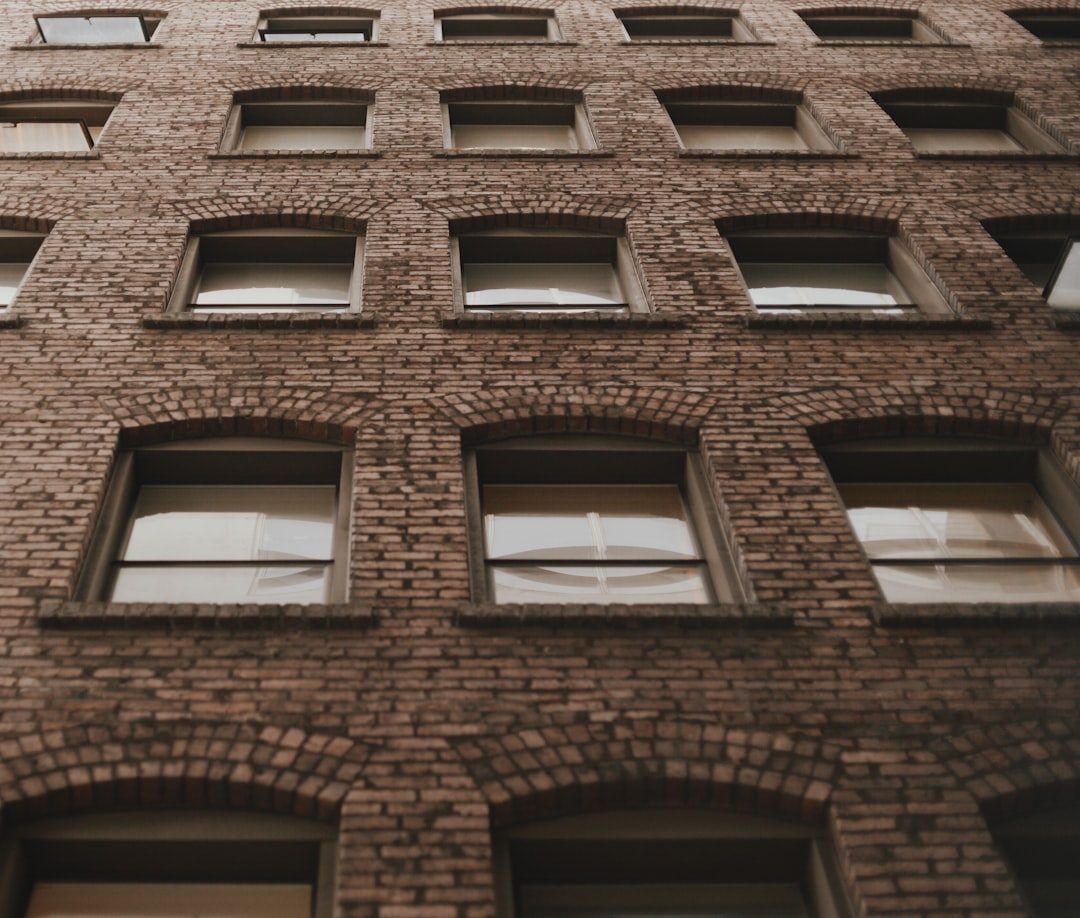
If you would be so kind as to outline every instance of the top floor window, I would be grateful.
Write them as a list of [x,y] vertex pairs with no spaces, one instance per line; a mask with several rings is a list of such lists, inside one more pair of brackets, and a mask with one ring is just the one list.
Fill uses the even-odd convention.
[[479,9],[466,12],[436,12],[435,39],[439,41],[457,42],[480,41],[527,41],[543,42],[558,41],[560,37],[553,12],[546,10],[532,10],[517,12],[490,12]]
[[260,19],[257,32],[259,41],[265,43],[361,43],[375,41],[378,21],[376,16],[350,16],[324,15],[314,12],[304,16],[280,15],[267,15]]
[[1080,42],[1080,10],[1063,8],[1038,8],[1007,11],[1007,15],[1028,31],[1043,41],[1075,43]]
[[624,9],[615,11],[627,38],[630,42],[676,40],[703,41],[727,40],[732,41],[756,41],[756,36],[736,10],[712,10],[704,9],[688,12],[683,9]]
[[36,19],[41,41],[48,44],[136,44],[149,42],[161,19],[137,15],[118,15],[101,13],[85,15],[58,15],[40,16]]
[[830,12],[826,14],[807,12],[799,14],[806,24],[822,42],[895,42],[940,43],[944,38],[924,22],[915,11],[884,9],[877,11],[870,11],[860,8],[845,12]]

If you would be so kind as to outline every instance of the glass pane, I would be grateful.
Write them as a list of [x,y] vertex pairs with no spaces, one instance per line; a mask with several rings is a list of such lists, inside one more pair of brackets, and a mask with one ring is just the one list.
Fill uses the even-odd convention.
[[659,566],[640,566],[606,565],[563,567],[553,566],[522,566],[502,567],[497,565],[492,568],[495,603],[683,603],[702,604],[711,601],[702,566],[697,565]]
[[360,125],[252,125],[243,129],[239,148],[246,151],[263,150],[332,150],[361,149],[365,146],[366,136],[365,126]]
[[1048,302],[1052,307],[1064,309],[1080,309],[1080,247],[1075,243],[1071,243],[1056,277],[1054,284],[1047,297]]
[[29,122],[0,122],[0,152],[5,153],[32,152],[80,152],[90,150],[91,146],[81,121],[45,121]]
[[308,884],[177,884],[61,883],[38,882],[33,889],[26,918],[310,918],[312,889]]
[[358,43],[368,41],[367,33],[361,31],[325,32],[284,32],[267,31],[262,33],[263,42],[341,42]]
[[1023,151],[1024,147],[1005,131],[994,129],[936,128],[904,128],[905,133],[916,150],[920,152],[948,152],[952,151],[995,152]]
[[996,603],[1080,601],[1080,571],[1070,567],[978,564],[936,565],[929,563],[925,565],[891,566],[887,564],[874,564],[874,571],[886,599],[891,602],[992,602]]
[[486,552],[488,558],[562,560],[629,560],[694,559],[699,556],[678,485],[612,485],[488,485],[483,488],[483,500]]
[[140,488],[121,559],[127,561],[227,561],[313,559],[328,560],[332,558],[336,489],[333,485],[292,486],[235,486],[213,485],[170,486],[146,485]]
[[452,143],[455,148],[541,150],[576,150],[579,146],[574,128],[569,125],[547,124],[455,124],[451,129]]
[[742,125],[702,125],[680,124],[677,129],[684,146],[689,149],[750,150],[807,150],[809,147],[793,126],[776,125],[772,126]]
[[0,262],[0,307],[6,307],[11,305],[28,268],[28,264],[24,262]]
[[248,603],[320,603],[328,601],[329,564],[311,564],[303,566],[276,565],[271,567],[250,565],[212,567],[194,564],[188,565],[118,567],[109,600],[117,602],[171,602]]
[[80,17],[43,17],[38,20],[41,32],[46,43],[71,43],[88,44],[111,43],[139,43],[147,41],[140,18],[136,16],[104,16]]
[[1032,485],[1023,483],[995,484],[918,484],[892,483],[863,485],[847,484],[838,486],[854,529],[871,559],[904,558],[1000,558],[1076,556],[1076,550]]
[[616,916],[630,918],[810,918],[798,883],[717,883],[557,884],[522,884],[519,888],[520,918],[612,918]]
[[609,263],[582,263],[532,262],[526,263],[471,263],[463,265],[466,306],[507,306],[530,305],[561,306],[603,306],[623,304],[625,300],[613,265]]
[[215,262],[204,265],[198,281],[195,305],[206,306],[274,305],[280,306],[327,305],[348,305],[352,271],[352,264],[294,263],[235,263]]
[[754,304],[759,307],[778,306],[808,306],[887,307],[913,303],[912,297],[884,263],[740,263],[740,268]]

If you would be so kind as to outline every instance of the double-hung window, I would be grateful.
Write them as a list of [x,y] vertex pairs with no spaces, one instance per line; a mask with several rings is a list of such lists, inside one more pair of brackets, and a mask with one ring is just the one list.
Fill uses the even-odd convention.
[[41,153],[86,152],[94,147],[114,107],[113,103],[90,100],[30,100],[0,104],[0,154],[23,153]]
[[183,442],[125,452],[114,476],[92,554],[77,592],[84,598],[121,602],[324,603],[344,598],[348,508],[348,464],[341,449],[304,442],[234,438]]
[[918,439],[892,441],[876,440],[833,445],[823,452],[853,528],[869,559],[885,598],[891,602],[1001,602],[1080,601],[1080,554],[1076,545],[1080,526],[1080,505],[1075,484],[1056,460],[1035,448],[990,441],[930,441]]
[[149,42],[159,24],[159,19],[138,15],[103,13],[98,14],[80,15],[56,15],[40,16],[36,19],[41,41],[48,44],[136,44]]

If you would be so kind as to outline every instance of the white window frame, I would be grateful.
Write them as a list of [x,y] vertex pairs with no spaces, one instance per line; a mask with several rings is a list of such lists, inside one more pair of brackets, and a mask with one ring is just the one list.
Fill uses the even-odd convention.
[[[265,304],[268,308],[261,311],[267,314],[278,312],[313,315],[321,313],[356,313],[360,311],[363,280],[363,236],[333,231],[269,227],[193,235],[189,236],[180,268],[169,299],[167,312],[176,315],[190,313],[194,305],[200,271],[205,263],[203,239],[213,239],[228,247],[235,246],[239,253],[258,245],[260,239],[272,239],[282,244],[294,238],[301,249],[316,245],[320,238],[332,239],[340,245],[346,238],[354,240],[351,281],[348,306],[298,306],[290,309],[272,304]],[[219,310],[212,307],[198,307],[200,313],[209,312],[255,314],[261,312],[258,307],[246,308],[242,303],[235,306],[222,305]],[[236,262],[253,264],[281,262],[280,258],[237,258]],[[345,260],[326,263],[345,264]],[[298,257],[297,262],[303,263],[306,259]],[[213,261],[225,261],[216,257]],[[316,258],[311,263],[320,263]]]
[[508,131],[514,127],[535,124],[563,124],[570,127],[577,146],[543,148],[570,152],[596,149],[596,141],[582,102],[537,99],[533,100],[464,100],[443,102],[442,107],[444,145],[446,149],[463,150],[518,150],[518,147],[501,145],[459,146],[455,144],[454,129],[457,124],[491,124],[505,126]]
[[[313,10],[307,15],[265,15],[259,18],[254,40],[261,44],[330,44],[334,43],[367,44],[379,41],[379,16],[374,13],[358,13],[354,16],[322,15]],[[267,33],[312,34],[310,38],[287,42],[266,41]],[[335,33],[343,34],[354,33],[366,34],[366,38],[360,40],[348,38],[316,37],[318,35],[331,36]]]
[[[979,152],[1002,153],[1064,153],[1065,148],[1044,131],[1029,117],[1012,104],[956,101],[908,100],[877,101],[880,106],[905,134],[916,151],[923,154]],[[937,128],[948,130],[999,131],[1018,145],[1020,149],[998,149],[986,150],[978,146],[967,148],[962,145],[924,149],[917,136],[913,138],[910,130],[931,131]]]
[[712,10],[703,8],[692,13],[682,12],[663,13],[654,11],[638,13],[632,9],[620,9],[614,11],[626,41],[633,43],[646,42],[684,41],[754,42],[759,39],[737,10]]
[[37,122],[50,124],[75,123],[80,126],[86,145],[85,150],[74,151],[43,149],[37,150],[0,152],[0,157],[14,155],[31,155],[35,153],[66,152],[91,152],[97,145],[116,106],[115,102],[86,99],[29,99],[0,103],[0,124],[17,124],[23,122]]
[[602,260],[610,260],[625,299],[624,304],[558,307],[538,305],[535,309],[525,305],[510,305],[475,308],[479,311],[506,314],[519,314],[533,312],[558,313],[646,313],[650,311],[636,263],[625,236],[602,233],[544,230],[504,229],[455,235],[451,239],[451,247],[455,305],[455,312],[459,314],[474,312],[474,307],[467,307],[463,268],[466,263],[491,264],[475,257],[463,262],[462,240],[469,240],[468,247],[482,250],[486,239],[494,240],[496,246],[505,241],[512,247],[518,243],[522,253],[521,262],[540,264],[552,264],[571,263],[576,260],[586,261],[569,256],[564,260],[530,258],[530,242],[544,244],[572,252],[584,245],[601,245],[611,250]]
[[107,600],[141,485],[279,485],[336,484],[336,507],[333,532],[332,556],[329,563],[328,602],[343,602],[347,594],[352,480],[352,453],[344,448],[316,442],[258,437],[230,437],[181,441],[120,452],[75,594],[81,600]]
[[[143,34],[142,43],[150,43],[162,21],[162,17],[127,13],[118,14],[102,10],[88,14],[75,15],[60,13],[38,15],[35,19],[37,30],[36,40],[42,44],[49,44],[45,36],[45,32],[41,24],[43,20],[58,19],[82,19],[86,20],[114,18],[131,19],[137,20]],[[79,42],[61,42],[60,45],[72,45],[101,46],[134,44],[140,42],[88,41]]]
[[[473,11],[435,12],[434,37],[437,42],[455,43],[500,42],[547,43],[560,41],[562,37],[553,10],[523,10],[515,13],[487,11],[483,9]],[[450,30],[445,27],[449,22]]]
[[734,145],[692,146],[684,140],[680,127],[692,124],[721,128],[725,127],[780,126],[790,127],[806,146],[807,151],[820,152],[834,152],[836,147],[822,127],[803,103],[784,101],[769,102],[713,101],[690,101],[670,100],[663,103],[682,147],[688,150],[768,150],[774,148],[764,147],[745,148]]
[[[337,850],[337,827],[304,818],[249,812],[194,810],[156,811],[97,813],[46,819],[7,829],[0,845],[0,909],[6,915],[22,915],[34,883],[94,880],[124,883],[157,882],[154,875],[169,877],[166,882],[183,884],[237,877],[237,881],[269,884],[290,881],[312,885],[311,918],[332,918]],[[309,873],[295,865],[298,860],[315,861],[315,869]],[[170,854],[155,855],[155,846]]]
[[[790,314],[831,312],[894,313],[898,311],[915,311],[933,314],[952,314],[948,302],[905,246],[896,236],[852,231],[779,229],[775,230],[732,234],[726,237],[734,259],[742,277],[742,264],[787,264],[791,263],[844,264],[861,262],[884,265],[912,297],[913,303],[895,306],[866,305],[862,306],[793,304],[789,305],[754,305],[759,312],[781,312]],[[753,302],[749,284],[742,278],[746,296]],[[748,250],[754,253],[754,257],[747,257]]]
[[[274,151],[276,147],[263,147],[246,150],[242,147],[244,133],[250,121],[268,126],[283,127],[328,126],[360,126],[362,134],[361,143],[347,148],[329,147],[303,147],[304,152],[324,152],[346,150],[369,150],[372,145],[372,105],[368,102],[326,99],[328,100],[281,101],[273,100],[234,103],[224,130],[221,148],[223,152],[241,152],[255,154]],[[283,148],[295,152],[296,148]]]
[[9,264],[25,264],[20,281],[7,303],[0,302],[0,315],[5,315],[15,308],[21,290],[31,272],[46,237],[46,233],[37,233],[9,230],[0,230],[0,263]]
[[[692,563],[699,566],[712,602],[740,602],[747,598],[733,560],[732,548],[720,525],[718,513],[697,454],[674,445],[634,438],[599,435],[548,434],[513,438],[480,445],[464,453],[467,499],[470,569],[473,602],[495,602],[492,570],[502,562],[487,557],[482,490],[485,485],[505,484],[531,486],[558,485],[677,485],[686,509],[688,526],[697,542],[699,558]],[[560,567],[560,561],[541,561],[536,565]],[[623,598],[619,602],[634,603],[633,598]],[[634,563],[649,567],[648,560]]]
[[707,907],[720,908],[737,904],[728,897],[739,896],[760,907],[778,888],[802,887],[796,914],[822,918],[846,918],[853,914],[831,846],[822,828],[718,810],[645,808],[571,816],[511,828],[495,833],[496,918],[531,918],[521,886],[531,886],[536,897],[561,893],[564,908],[576,903],[596,908],[580,915],[606,915],[605,892],[637,902],[658,899],[676,915]]

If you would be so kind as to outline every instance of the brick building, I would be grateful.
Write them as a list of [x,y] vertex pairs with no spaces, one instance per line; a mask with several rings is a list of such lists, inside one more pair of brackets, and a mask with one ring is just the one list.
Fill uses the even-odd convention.
[[166,0],[144,7],[65,0],[7,0],[0,26],[0,246],[2,386],[0,797],[0,914],[61,914],[70,900],[121,902],[135,882],[157,883],[123,914],[148,914],[165,897],[195,904],[239,883],[247,914],[406,918],[626,914],[747,914],[1014,917],[1078,914],[1080,726],[1078,289],[1071,237],[1080,226],[1080,6],[1069,0],[888,0],[827,6],[807,0],[662,5],[649,0],[523,0],[507,3],[260,6],[255,0]]

